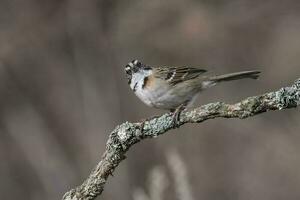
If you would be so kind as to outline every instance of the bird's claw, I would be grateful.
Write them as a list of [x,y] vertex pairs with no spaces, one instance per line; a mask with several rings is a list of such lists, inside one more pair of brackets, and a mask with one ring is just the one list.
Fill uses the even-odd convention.
[[139,127],[140,130],[143,131],[145,123],[145,121],[147,120],[143,119],[140,124]]
[[178,128],[180,125],[180,117],[181,113],[185,108],[185,106],[183,105],[179,106],[172,114],[172,125],[176,128]]
[[172,123],[173,127],[178,128],[179,127],[180,117],[180,112],[176,112],[172,113]]

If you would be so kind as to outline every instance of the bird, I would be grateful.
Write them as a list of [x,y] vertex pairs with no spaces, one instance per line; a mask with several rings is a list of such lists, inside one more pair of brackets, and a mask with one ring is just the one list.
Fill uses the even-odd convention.
[[255,70],[230,73],[221,75],[206,75],[207,70],[195,67],[181,66],[156,66],[154,67],[144,64],[135,58],[125,66],[125,72],[128,83],[130,87],[139,99],[147,105],[159,109],[172,111],[173,117],[173,123],[177,124],[179,121],[180,113],[192,104],[202,91],[207,89],[221,82],[243,79],[245,78],[256,79],[259,77],[260,71]]

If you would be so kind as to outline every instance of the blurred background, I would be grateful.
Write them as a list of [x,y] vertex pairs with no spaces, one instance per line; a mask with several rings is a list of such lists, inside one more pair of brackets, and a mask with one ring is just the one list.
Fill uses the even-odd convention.
[[[195,106],[216,101],[234,103],[246,97],[271,91],[290,84],[300,76],[300,3],[296,0],[234,0],[230,1],[218,0],[151,0],[110,1],[98,0],[0,0],[0,199],[42,199],[47,200],[60,199],[66,191],[82,183],[100,159],[108,136],[115,126],[128,120],[133,122],[164,112],[146,106],[130,90],[124,75],[124,66],[133,59],[138,59],[149,65],[198,66],[218,74],[243,70],[257,69],[263,72],[258,81],[247,80],[225,83],[202,93]],[[189,124],[155,139],[143,141],[132,148],[109,181],[100,199],[111,200],[137,200],[154,199],[153,189],[161,184],[160,199],[165,200],[173,199],[240,200],[254,199],[259,200],[300,199],[300,137],[299,108],[277,112],[270,112],[247,119],[217,119],[198,124]],[[183,186],[178,187],[178,177],[184,177]],[[174,171],[183,172],[176,177]]]

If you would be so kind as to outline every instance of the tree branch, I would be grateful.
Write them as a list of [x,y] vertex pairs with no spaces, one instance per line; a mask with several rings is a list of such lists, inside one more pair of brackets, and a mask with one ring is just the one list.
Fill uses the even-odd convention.
[[[111,175],[120,162],[126,158],[125,154],[131,146],[140,141],[147,138],[154,138],[166,132],[171,129],[177,128],[172,122],[172,117],[169,113],[145,122],[142,131],[141,128],[141,123],[132,123],[126,122],[116,127],[111,133],[107,142],[105,151],[101,160],[85,181],[79,186],[66,193],[63,198],[65,200],[90,200],[94,199],[103,192],[104,187],[109,175]],[[271,110],[279,110],[297,107],[300,103],[300,79],[296,80],[292,86],[283,88],[277,91],[257,96],[249,97],[235,104],[228,104],[221,102],[207,104],[190,111],[182,112],[180,116],[180,120],[178,127],[186,123],[199,123],[209,119],[220,118],[238,118],[243,119],[249,117]]]

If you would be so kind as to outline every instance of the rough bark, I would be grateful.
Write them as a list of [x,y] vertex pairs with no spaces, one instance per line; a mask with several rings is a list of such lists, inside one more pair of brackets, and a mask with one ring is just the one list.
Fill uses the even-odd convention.
[[121,161],[125,159],[125,154],[131,146],[140,141],[147,138],[154,138],[166,132],[171,129],[178,128],[186,123],[199,123],[209,119],[220,118],[238,118],[242,119],[272,110],[279,110],[297,107],[300,103],[300,79],[298,79],[289,87],[284,87],[277,91],[271,92],[257,96],[249,97],[235,104],[228,104],[221,102],[211,103],[199,107],[190,111],[182,112],[180,116],[180,121],[176,127],[172,122],[172,115],[169,113],[145,122],[142,131],[141,128],[141,122],[135,123],[126,122],[116,127],[111,133],[107,142],[105,151],[99,163],[84,182],[79,186],[66,193],[63,197],[64,200],[90,200],[95,198],[102,193],[106,182],[108,178],[114,171]]

